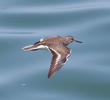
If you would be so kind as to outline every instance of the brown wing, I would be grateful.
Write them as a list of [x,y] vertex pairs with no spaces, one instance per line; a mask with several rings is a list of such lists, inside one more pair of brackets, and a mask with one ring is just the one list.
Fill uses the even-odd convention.
[[70,49],[66,47],[61,47],[63,48],[60,47],[59,51],[58,49],[56,50],[53,48],[54,49],[50,48],[50,50],[53,56],[52,59],[49,71],[48,75],[48,79],[49,78],[57,72],[64,64],[67,60],[68,56],[69,58],[70,53]]

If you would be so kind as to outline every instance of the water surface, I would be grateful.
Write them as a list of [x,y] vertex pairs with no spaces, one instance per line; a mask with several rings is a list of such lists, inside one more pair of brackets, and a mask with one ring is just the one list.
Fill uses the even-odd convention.
[[[60,99],[67,100],[110,100],[110,40],[110,1],[108,0],[47,0],[10,0],[10,2],[7,0],[0,0],[0,100],[62,100]],[[50,36],[54,36],[56,35],[62,35],[60,36],[70,35],[74,36],[78,40],[83,41],[83,44],[74,43],[69,45],[72,51],[72,53],[68,61],[60,71],[54,76],[50,79],[47,78],[48,71],[52,56],[50,52],[46,51],[37,51],[31,52],[33,51],[24,52],[21,48],[25,47],[24,46],[32,44],[42,38]]]

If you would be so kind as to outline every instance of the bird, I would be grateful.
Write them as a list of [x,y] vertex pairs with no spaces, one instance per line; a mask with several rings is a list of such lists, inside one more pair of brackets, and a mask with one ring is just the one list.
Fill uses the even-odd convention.
[[41,39],[39,40],[41,41],[36,42],[32,45],[26,46],[23,48],[21,49],[25,50],[34,51],[44,49],[49,50],[52,54],[53,55],[50,66],[48,74],[48,78],[49,78],[54,75],[57,71],[60,71],[58,70],[62,68],[61,67],[65,64],[68,59],[69,55],[70,57],[71,52],[70,48],[66,47],[69,46],[67,45],[73,42],[82,43],[81,41],[75,40],[73,36],[69,35],[67,36],[56,36],[48,37]]

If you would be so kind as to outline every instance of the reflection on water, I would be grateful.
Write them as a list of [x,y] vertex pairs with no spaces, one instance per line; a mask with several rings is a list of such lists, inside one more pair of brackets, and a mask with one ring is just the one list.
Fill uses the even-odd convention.
[[[0,100],[60,100],[61,98],[64,100],[110,100],[110,77],[109,79],[110,73],[110,52],[109,54],[110,48],[110,38],[109,40],[110,34],[109,35],[110,30],[110,0],[91,0],[93,1],[87,0],[56,0],[52,1],[48,0],[44,1],[45,0],[29,0],[26,2],[23,0],[16,1],[12,0],[8,3],[7,0],[1,0],[0,3]],[[47,78],[48,71],[52,56],[50,52],[46,51],[37,51],[31,52],[33,51],[24,52],[22,49],[24,46],[32,44],[39,40],[41,38],[49,36],[53,36],[56,35],[62,35],[60,36],[69,35],[74,36],[78,40],[84,41],[80,44],[74,43],[69,45],[72,51],[72,53],[68,61],[60,71],[54,76],[50,79]]]

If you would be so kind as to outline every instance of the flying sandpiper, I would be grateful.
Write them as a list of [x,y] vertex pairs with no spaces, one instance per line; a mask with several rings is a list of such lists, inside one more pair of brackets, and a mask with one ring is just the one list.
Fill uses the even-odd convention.
[[22,49],[25,50],[29,50],[33,51],[41,49],[45,49],[49,50],[52,54],[53,55],[50,67],[48,74],[48,78],[49,78],[57,72],[64,64],[68,59],[69,55],[70,57],[71,52],[70,48],[67,47],[67,45],[73,42],[83,43],[80,41],[76,40],[71,36],[65,36],[63,37],[59,36],[55,36],[53,37],[48,37],[43,39],[39,39],[41,40],[37,42],[32,45],[27,46]]

